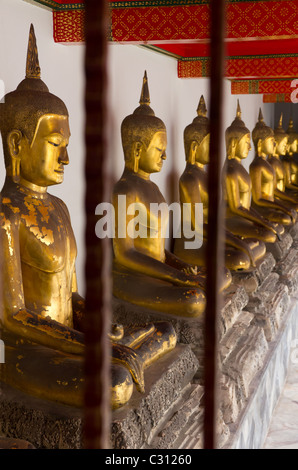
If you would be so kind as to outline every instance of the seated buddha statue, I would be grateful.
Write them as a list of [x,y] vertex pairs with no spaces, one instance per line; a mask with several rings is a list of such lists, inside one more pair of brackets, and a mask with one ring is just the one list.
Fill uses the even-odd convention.
[[[125,162],[124,171],[119,181],[115,184],[113,194],[113,205],[115,209],[115,236],[113,240],[114,259],[113,264],[113,292],[115,297],[143,307],[172,315],[188,317],[198,317],[204,312],[206,301],[204,290],[205,286],[205,273],[203,269],[195,268],[177,257],[165,248],[165,227],[168,221],[159,211],[154,211],[152,207],[165,204],[165,200],[158,187],[150,178],[151,174],[160,171],[166,156],[167,137],[165,124],[156,116],[150,105],[150,100],[147,77],[145,71],[139,105],[133,113],[124,119],[121,126],[121,133]],[[127,215],[129,205],[138,205],[141,214],[142,236],[135,236],[127,230],[133,218],[129,215],[119,221],[119,197],[125,198]],[[225,286],[231,282],[230,272],[226,272]],[[118,235],[124,233],[123,237]]]
[[[1,381],[30,395],[73,406],[81,406],[83,402],[84,372],[84,300],[78,293],[75,268],[77,248],[68,210],[64,202],[47,191],[49,186],[63,183],[64,168],[69,162],[67,148],[70,136],[68,112],[64,102],[50,92],[41,78],[34,30],[31,24],[27,58],[26,77],[13,92],[7,94],[0,106],[0,125],[6,170],[6,177],[0,199],[0,220],[2,292],[0,307],[1,336],[5,344],[5,364],[0,365]],[[111,403],[114,409],[128,402],[133,390],[133,381],[140,392],[144,390],[144,368],[175,346],[176,338],[172,326],[164,321],[141,328],[130,327],[127,332],[119,325],[112,325],[110,336],[112,356],[111,389]]]
[[281,159],[287,152],[289,135],[285,132],[282,126],[282,122],[283,116],[281,112],[281,114],[278,125],[274,130],[275,147],[273,155],[268,155],[267,161],[272,167],[274,171],[274,198],[278,201],[282,202],[288,207],[298,211],[298,199],[296,194],[291,190],[286,190],[285,183],[285,179],[284,168]]
[[276,223],[270,221],[259,213],[251,204],[251,191],[252,185],[250,175],[240,162],[247,157],[251,148],[250,137],[250,132],[246,127],[241,118],[241,110],[238,100],[237,107],[236,116],[231,125],[227,128],[225,133],[227,154],[223,169],[223,197],[226,204],[226,228],[235,235],[239,236],[243,239],[252,238],[267,243],[274,243],[277,237],[279,238],[284,231],[284,227]]
[[289,125],[287,131],[288,137],[289,135],[288,141],[287,150],[285,154],[281,156],[281,160],[284,168],[285,184],[286,190],[297,192],[298,192],[298,163],[297,159],[298,145],[298,133],[295,131],[292,117],[290,117]]
[[287,204],[275,198],[275,173],[273,168],[267,160],[267,156],[274,154],[275,144],[274,133],[273,129],[266,125],[264,121],[261,109],[260,108],[258,121],[252,132],[252,138],[255,149],[255,157],[250,165],[249,170],[252,183],[252,206],[256,208],[262,215],[272,222],[288,226],[292,224],[296,221],[296,211],[286,205]]
[[[197,110],[197,114],[192,123],[187,126],[184,131],[184,143],[186,159],[186,164],[185,169],[179,180],[179,191],[181,204],[188,203],[192,205],[199,203],[203,203],[203,226],[204,230],[203,243],[201,247],[196,249],[185,249],[185,241],[184,237],[175,239],[174,253],[185,261],[194,264],[206,266],[206,243],[208,234],[207,230],[208,218],[208,199],[207,172],[205,168],[209,161],[209,143],[210,137],[209,120],[206,116],[207,112],[205,101],[202,95]],[[229,231],[225,229],[223,241],[225,244],[225,266],[232,271],[246,271],[255,266],[257,262],[266,252],[266,248],[263,242],[254,239],[250,239],[243,240],[239,237],[234,235]],[[195,217],[195,210],[191,211],[192,217]],[[192,226],[195,227],[195,220],[192,220]],[[182,215],[183,220],[183,210]]]

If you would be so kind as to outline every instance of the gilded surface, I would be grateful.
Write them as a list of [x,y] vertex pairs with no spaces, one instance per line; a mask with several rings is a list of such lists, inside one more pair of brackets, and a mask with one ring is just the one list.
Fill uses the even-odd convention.
[[223,171],[223,195],[227,205],[226,216],[226,226],[228,230],[246,240],[251,239],[252,245],[257,252],[264,254],[264,244],[261,242],[274,243],[279,236],[284,232],[284,227],[265,218],[251,203],[252,193],[252,184],[251,177],[242,164],[242,160],[247,158],[249,150],[251,149],[250,132],[246,127],[241,118],[241,109],[238,101],[236,116],[231,125],[227,128],[225,133],[227,154]]
[[281,201],[275,198],[275,181],[276,177],[273,166],[267,160],[267,156],[274,154],[275,148],[274,130],[269,127],[264,122],[261,110],[260,109],[259,119],[252,133],[255,150],[255,157],[249,168],[252,184],[252,205],[263,215],[272,222],[287,226],[295,223],[297,215],[295,210],[288,206],[286,201]]
[[[209,126],[209,119],[206,117],[207,111],[204,99],[202,95],[197,110],[197,114],[192,123],[185,128],[184,133],[184,141],[186,161],[186,166],[184,171],[179,180],[180,203],[189,203],[193,208],[196,203],[203,203],[203,226],[204,234],[202,247],[196,250],[184,248],[184,238],[175,240],[175,254],[191,264],[206,265],[206,250],[208,215],[208,202],[207,177],[206,165],[209,163],[209,143],[210,139]],[[226,229],[224,241],[225,245],[225,266],[232,271],[246,271],[256,264],[257,258],[250,245]],[[195,211],[192,209],[192,227],[195,227]],[[228,279],[227,277],[223,279],[227,283]]]
[[[125,162],[125,168],[122,176],[115,186],[113,193],[113,202],[116,213],[116,236],[113,240],[114,260],[113,267],[114,295],[119,298],[147,308],[175,315],[190,317],[196,317],[204,313],[206,300],[204,292],[205,284],[205,273],[203,269],[195,268],[174,255],[165,249],[165,226],[167,222],[160,214],[156,215],[151,209],[152,202],[159,205],[166,202],[156,184],[150,180],[150,174],[160,171],[166,158],[167,135],[164,123],[156,116],[150,106],[150,102],[147,78],[145,71],[140,101],[140,106],[122,122],[121,131]],[[125,220],[118,222],[119,196],[126,196],[126,209],[130,204],[142,202],[144,214],[144,236],[135,238],[127,236],[128,225],[131,221],[130,216]],[[127,235],[120,238],[119,233],[123,233]],[[150,236],[153,228],[155,236]]]

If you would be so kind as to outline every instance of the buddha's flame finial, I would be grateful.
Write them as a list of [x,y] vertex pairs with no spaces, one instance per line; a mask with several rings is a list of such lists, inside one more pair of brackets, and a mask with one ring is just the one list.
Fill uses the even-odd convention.
[[264,120],[261,108],[259,108],[259,113],[258,120],[259,122],[263,122]]
[[142,105],[150,105],[150,98],[148,84],[147,74],[146,69],[144,73],[142,89],[139,104]]
[[197,109],[197,113],[199,117],[200,116],[206,117],[207,113],[207,110],[205,100],[203,95],[201,95]]
[[239,99],[237,99],[237,103],[236,118],[237,116],[240,120],[241,116],[241,110],[240,106]]
[[281,113],[278,126],[279,129],[282,129],[283,113]]
[[26,73],[26,78],[31,78],[40,79],[41,75],[41,71],[40,69],[38,57],[38,53],[35,34],[33,24],[31,24],[30,28],[28,46],[27,54]]

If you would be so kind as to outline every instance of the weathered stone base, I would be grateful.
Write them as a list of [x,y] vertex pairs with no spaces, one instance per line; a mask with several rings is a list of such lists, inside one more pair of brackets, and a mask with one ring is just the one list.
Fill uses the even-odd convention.
[[112,413],[112,425],[111,446],[116,449],[130,449],[153,448],[159,443],[159,447],[174,448],[175,444],[188,420],[188,403],[193,402],[194,398],[189,397],[190,391],[194,392],[195,398],[199,400],[197,406],[199,406],[202,393],[199,385],[194,388],[189,386],[198,366],[198,361],[188,345],[178,345],[174,350],[159,360],[157,367],[151,366],[145,373],[146,390],[144,395],[135,391],[128,404]]
[[283,322],[274,341],[268,345],[268,350],[263,367],[258,372],[250,384],[249,391],[249,397],[245,406],[235,422],[229,426],[230,432],[230,436],[223,448],[226,449],[259,449],[263,446],[268,430],[272,414],[283,387],[286,376],[291,353],[291,342],[298,339],[298,298],[293,298],[289,309],[284,317]]
[[290,300],[288,288],[287,286],[279,281],[279,275],[276,273],[271,273],[262,284],[258,291],[250,296],[250,299],[246,307],[247,310],[254,314],[255,318],[254,323],[255,324],[263,328],[267,341],[272,341],[275,337],[281,325],[283,318],[289,307]]
[[[198,362],[189,345],[178,345],[175,349],[161,358],[158,362],[153,364],[145,370],[145,394],[141,394],[135,390],[129,403],[112,413],[111,446],[116,449],[134,448],[148,448],[158,430],[184,401],[184,397],[189,389],[191,381],[198,367]],[[29,442],[32,447],[47,449],[82,449],[82,432],[83,410],[62,405],[53,402],[42,400],[29,396],[4,384],[1,384],[0,407],[0,436],[7,439],[2,441],[4,445],[9,446],[11,441],[6,438],[11,438]],[[172,437],[174,441],[179,436],[174,433]],[[19,441],[14,445],[25,445]]]
[[77,449],[81,448],[82,421],[82,410],[66,406],[32,397],[9,387],[5,384],[1,384],[0,403],[0,433],[3,437],[19,439],[29,441],[35,448],[52,449]]
[[258,289],[262,283],[267,277],[275,267],[276,262],[271,252],[265,254],[263,259],[259,261],[255,269],[252,270],[252,271],[240,273],[233,273],[233,283],[243,286],[245,290],[248,294],[252,293],[258,290]]
[[266,248],[267,252],[272,253],[272,254],[276,261],[283,259],[288,252],[292,245],[293,241],[293,239],[289,232],[285,231],[283,235],[281,236],[281,240],[278,240],[274,243],[268,243],[266,244]]
[[275,270],[279,275],[279,281],[286,285],[288,287],[289,295],[295,295],[298,290],[298,246],[296,249],[293,244],[287,255],[281,260],[276,264]]

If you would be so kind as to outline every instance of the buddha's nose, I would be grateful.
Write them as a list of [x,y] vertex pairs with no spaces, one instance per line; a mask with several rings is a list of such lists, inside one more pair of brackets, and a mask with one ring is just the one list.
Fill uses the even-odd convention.
[[69,163],[69,159],[68,152],[66,148],[65,148],[61,150],[61,153],[59,157],[59,163],[63,164],[64,165],[68,165]]
[[164,152],[161,156],[162,159],[165,160],[166,160],[167,156],[166,158],[166,152]]

